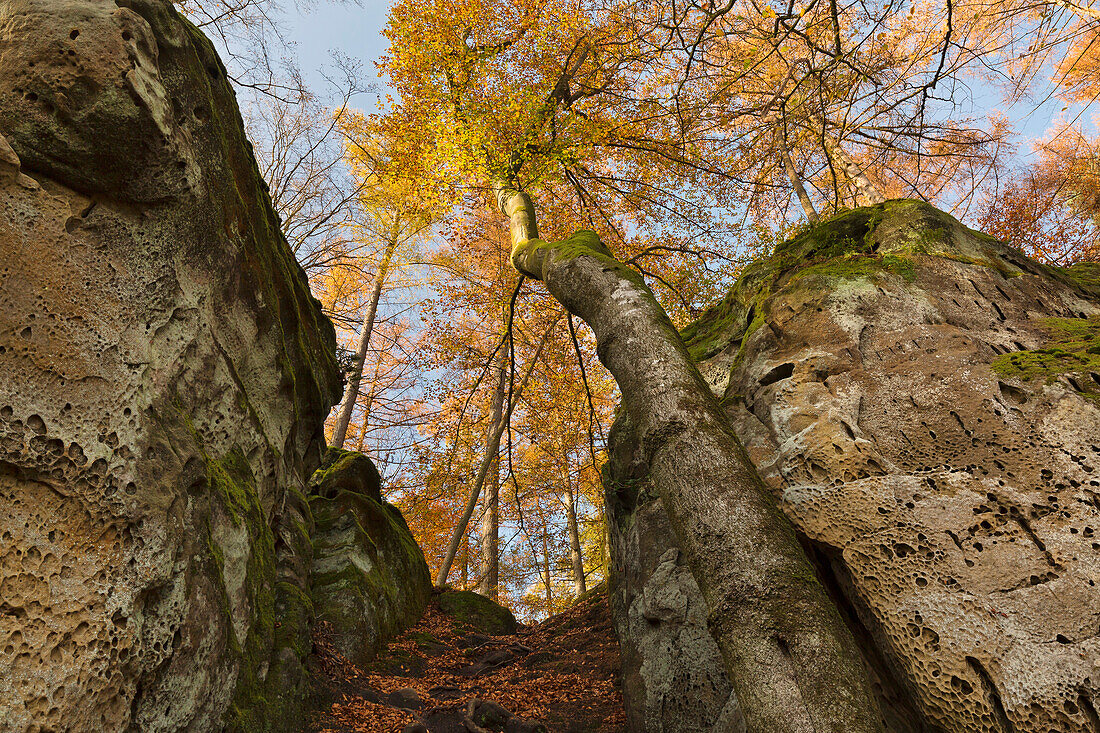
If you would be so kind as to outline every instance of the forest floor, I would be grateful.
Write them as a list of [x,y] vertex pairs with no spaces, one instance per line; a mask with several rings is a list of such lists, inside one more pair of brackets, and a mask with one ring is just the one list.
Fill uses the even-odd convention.
[[394,640],[365,668],[357,668],[337,653],[322,631],[313,638],[321,673],[319,688],[326,705],[315,714],[308,730],[318,733],[388,733],[405,730],[432,733],[466,733],[470,731],[508,731],[536,733],[539,722],[551,733],[620,733],[626,730],[622,698],[619,688],[620,652],[612,627],[606,594],[597,593],[568,610],[537,625],[521,626],[514,636],[490,636],[464,627],[442,612],[434,599],[419,623]]

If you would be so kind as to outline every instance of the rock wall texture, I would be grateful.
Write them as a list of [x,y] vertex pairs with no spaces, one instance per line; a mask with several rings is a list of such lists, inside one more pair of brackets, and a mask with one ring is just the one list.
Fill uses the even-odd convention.
[[340,393],[333,334],[284,240],[256,168],[224,70],[209,43],[166,2],[154,0],[0,0],[0,507],[0,730],[159,731],[261,730],[291,726],[304,684],[300,657],[309,650],[304,621],[310,612],[303,579],[309,548],[304,478],[319,464],[323,417]]
[[[1043,266],[923,203],[896,201],[844,213],[778,248],[772,257],[748,267],[729,295],[682,334],[776,499],[796,526],[812,559],[859,640],[879,690],[890,731],[1006,732],[1100,731],[1100,265]],[[715,646],[707,644],[698,591],[687,577],[624,421],[614,429],[607,473],[616,624],[624,649],[625,694],[634,729],[654,731],[704,730],[730,708]]]
[[316,526],[313,535],[312,595],[318,621],[325,622],[338,651],[358,666],[370,661],[389,639],[419,621],[431,595],[431,577],[422,551],[413,538],[398,508],[382,500],[379,474],[373,463],[363,454],[331,448],[310,483],[310,506]]

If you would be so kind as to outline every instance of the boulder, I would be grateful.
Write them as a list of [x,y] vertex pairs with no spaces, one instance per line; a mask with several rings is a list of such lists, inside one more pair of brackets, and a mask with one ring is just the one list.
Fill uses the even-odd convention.
[[[1100,386],[1100,271],[1095,264],[1061,268],[1043,265],[918,201],[893,201],[845,212],[778,247],[773,255],[748,267],[728,295],[682,334],[774,497],[795,525],[811,558],[862,648],[891,731],[1005,732],[1092,731],[1098,726],[1100,631]],[[633,731],[697,730],[731,709],[715,676],[722,669],[716,647],[698,640],[706,628],[698,590],[689,579],[627,423],[622,417],[612,433],[607,478],[616,628],[624,648],[624,692]],[[669,699],[707,711],[673,717],[645,716]]]
[[368,663],[386,642],[419,620],[431,596],[431,580],[423,552],[415,542],[399,510],[381,498],[379,472],[368,457],[360,453],[330,448],[309,486],[310,506],[314,518],[312,592],[318,621],[325,623],[338,651],[356,665]]
[[518,627],[517,621],[510,610],[487,597],[472,591],[444,589],[440,594],[437,601],[441,611],[452,618],[458,623],[470,629],[492,635],[505,635],[514,634]]
[[0,670],[0,721],[4,730],[169,731],[290,729],[300,724],[305,685],[301,659],[308,651],[308,514],[304,482],[321,460],[323,418],[341,393],[333,333],[285,241],[254,161],[227,77],[209,42],[165,0],[1,0],[0,5],[0,417]]

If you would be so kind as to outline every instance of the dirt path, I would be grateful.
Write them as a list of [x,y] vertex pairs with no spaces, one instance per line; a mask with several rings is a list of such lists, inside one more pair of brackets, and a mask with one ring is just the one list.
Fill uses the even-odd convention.
[[[523,628],[511,636],[488,636],[457,624],[433,602],[419,624],[398,638],[366,669],[358,669],[339,656],[321,633],[314,640],[319,653],[320,691],[327,703],[308,729],[317,733],[387,733],[394,731],[438,733],[481,733],[478,728],[486,731],[572,733],[619,733],[626,730],[622,701],[618,686],[620,658],[605,597],[601,594],[537,625]],[[472,730],[464,720],[469,717],[475,724]]]

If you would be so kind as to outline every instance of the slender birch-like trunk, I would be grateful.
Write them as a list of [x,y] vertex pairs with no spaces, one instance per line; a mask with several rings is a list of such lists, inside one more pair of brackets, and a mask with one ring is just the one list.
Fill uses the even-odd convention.
[[486,447],[465,508],[452,536],[447,553],[437,575],[435,585],[439,587],[445,585],[459,546],[465,536],[466,530],[476,507],[490,467],[498,457],[501,438],[513,411],[532,373],[540,355],[557,321],[556,319],[548,328],[541,338],[521,381],[513,391],[506,408],[501,414],[497,414],[494,406],[494,417],[491,421],[492,428],[486,440]]
[[[483,571],[477,592],[494,600],[498,600],[499,570],[499,497],[500,481],[499,472],[500,460],[497,456],[490,466],[487,478],[488,483],[484,511],[481,518],[481,552],[483,563]],[[506,388],[507,374],[506,368],[508,349],[502,349],[500,359],[497,367],[498,377],[493,400],[494,405],[503,403]]]
[[785,138],[780,139],[781,155],[785,171],[799,200],[800,204],[809,223],[813,224],[818,222],[820,218],[816,210],[790,155]]
[[855,192],[856,204],[860,206],[868,206],[882,203],[887,200],[878,187],[873,183],[860,166],[859,166],[848,156],[839,143],[826,135],[824,139],[826,152],[836,165],[840,167]]
[[570,544],[572,572],[574,583],[574,596],[578,597],[586,593],[586,585],[582,550],[576,508],[576,498],[568,471],[569,467],[567,458],[566,501],[567,527]]
[[852,635],[814,573],[790,525],[763,484],[712,392],[697,370],[672,323],[640,276],[616,260],[594,232],[580,231],[559,243],[538,240],[532,199],[507,182],[497,184],[497,204],[509,220],[513,241],[512,262],[519,272],[543,282],[549,293],[594,330],[599,358],[620,385],[623,408],[649,468],[649,479],[668,513],[677,538],[708,607],[708,625],[721,650],[749,730],[772,733],[881,733],[883,726],[868,675]]
[[376,317],[381,294],[399,238],[395,235],[387,243],[380,264],[373,281],[372,288],[362,326],[352,371],[349,375],[348,382],[337,418],[331,445],[337,448],[343,448],[360,389],[366,357]]

